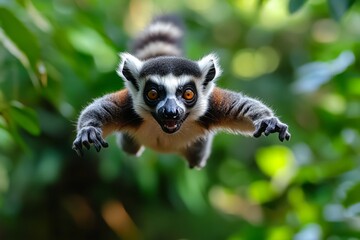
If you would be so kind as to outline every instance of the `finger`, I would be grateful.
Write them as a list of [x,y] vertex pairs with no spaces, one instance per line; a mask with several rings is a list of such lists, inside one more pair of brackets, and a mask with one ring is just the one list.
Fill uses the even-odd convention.
[[276,132],[276,125],[270,124],[269,124],[265,130],[264,134],[266,135],[264,136],[268,136],[271,132],[272,133]]
[[88,136],[88,132],[86,131],[84,131],[81,136],[81,141],[84,146],[89,150],[90,149],[90,145]]
[[75,148],[72,149],[75,150],[78,156],[83,157],[84,155],[82,150]]
[[288,142],[291,138],[291,134],[288,132],[287,131],[285,138]]
[[73,150],[75,150],[78,156],[83,156],[82,146],[80,142],[79,141],[75,141],[72,147]]
[[108,143],[103,139],[100,133],[99,133],[95,136],[97,136],[97,139],[100,143],[102,147],[107,148],[108,147]]
[[264,121],[262,122],[261,122],[259,127],[256,130],[253,135],[253,136],[257,138],[261,136],[262,132],[266,129],[267,125],[268,124]]
[[101,149],[101,146],[98,140],[97,141],[97,137],[95,131],[91,131],[89,134],[90,139],[92,140],[95,148],[98,153]]
[[288,127],[286,125],[282,125],[280,128],[279,135],[279,139],[282,143],[283,142],[286,136]]

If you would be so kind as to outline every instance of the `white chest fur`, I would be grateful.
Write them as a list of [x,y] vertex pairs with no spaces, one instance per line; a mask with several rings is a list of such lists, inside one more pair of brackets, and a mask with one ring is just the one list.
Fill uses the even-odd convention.
[[176,133],[170,134],[164,132],[156,121],[152,118],[147,118],[147,120],[138,128],[136,132],[132,133],[132,134],[136,141],[145,146],[160,152],[168,153],[173,152],[178,152],[180,151],[200,137],[205,136],[206,132],[198,123],[187,120],[183,123],[181,127]]

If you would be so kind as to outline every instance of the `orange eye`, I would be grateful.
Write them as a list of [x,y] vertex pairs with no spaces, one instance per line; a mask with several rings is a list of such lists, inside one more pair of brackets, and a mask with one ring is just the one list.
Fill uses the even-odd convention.
[[152,90],[148,91],[147,95],[148,99],[152,100],[156,100],[158,97],[158,92],[154,89],[150,89]]
[[186,100],[192,100],[194,98],[195,94],[191,89],[186,89],[188,90],[185,90],[183,94],[183,98]]

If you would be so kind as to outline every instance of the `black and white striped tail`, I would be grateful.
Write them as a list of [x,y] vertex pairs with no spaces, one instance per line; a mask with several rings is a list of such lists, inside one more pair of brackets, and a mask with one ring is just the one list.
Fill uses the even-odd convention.
[[154,19],[149,25],[134,41],[132,51],[134,55],[138,58],[142,60],[146,60],[152,58],[160,56],[183,56],[182,42],[184,31],[182,20],[176,16],[170,15],[163,15],[165,16],[160,16]]

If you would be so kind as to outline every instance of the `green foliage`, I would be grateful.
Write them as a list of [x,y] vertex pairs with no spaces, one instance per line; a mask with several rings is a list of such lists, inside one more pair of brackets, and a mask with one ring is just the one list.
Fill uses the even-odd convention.
[[357,0],[344,0],[340,1],[334,0],[327,0],[328,2],[329,8],[333,17],[337,20],[340,20],[342,17],[355,2]]
[[293,14],[294,13],[298,11],[306,2],[306,0],[289,0],[289,4],[288,6],[289,12]]
[[[360,70],[358,57],[360,49],[359,6],[355,0],[284,1],[280,0],[180,1],[153,0],[149,1],[77,1],[3,0],[0,4],[0,239],[251,239],[358,239],[360,235],[359,219],[360,159]],[[116,75],[117,53],[127,51],[130,40],[156,12],[176,12],[184,18],[187,27],[186,50],[188,56],[196,60],[212,50],[219,54],[224,72],[218,84],[223,87],[239,91],[261,99],[274,108],[283,121],[289,124],[293,139],[288,143],[280,143],[275,135],[258,139],[222,134],[215,137],[212,153],[207,166],[200,171],[188,169],[184,160],[175,155],[165,155],[146,150],[141,158],[128,156],[119,150],[113,137],[108,138],[110,146],[99,153],[93,150],[87,151],[84,158],[79,158],[71,148],[74,139],[76,118],[83,107],[92,99],[122,88],[122,80]]]

